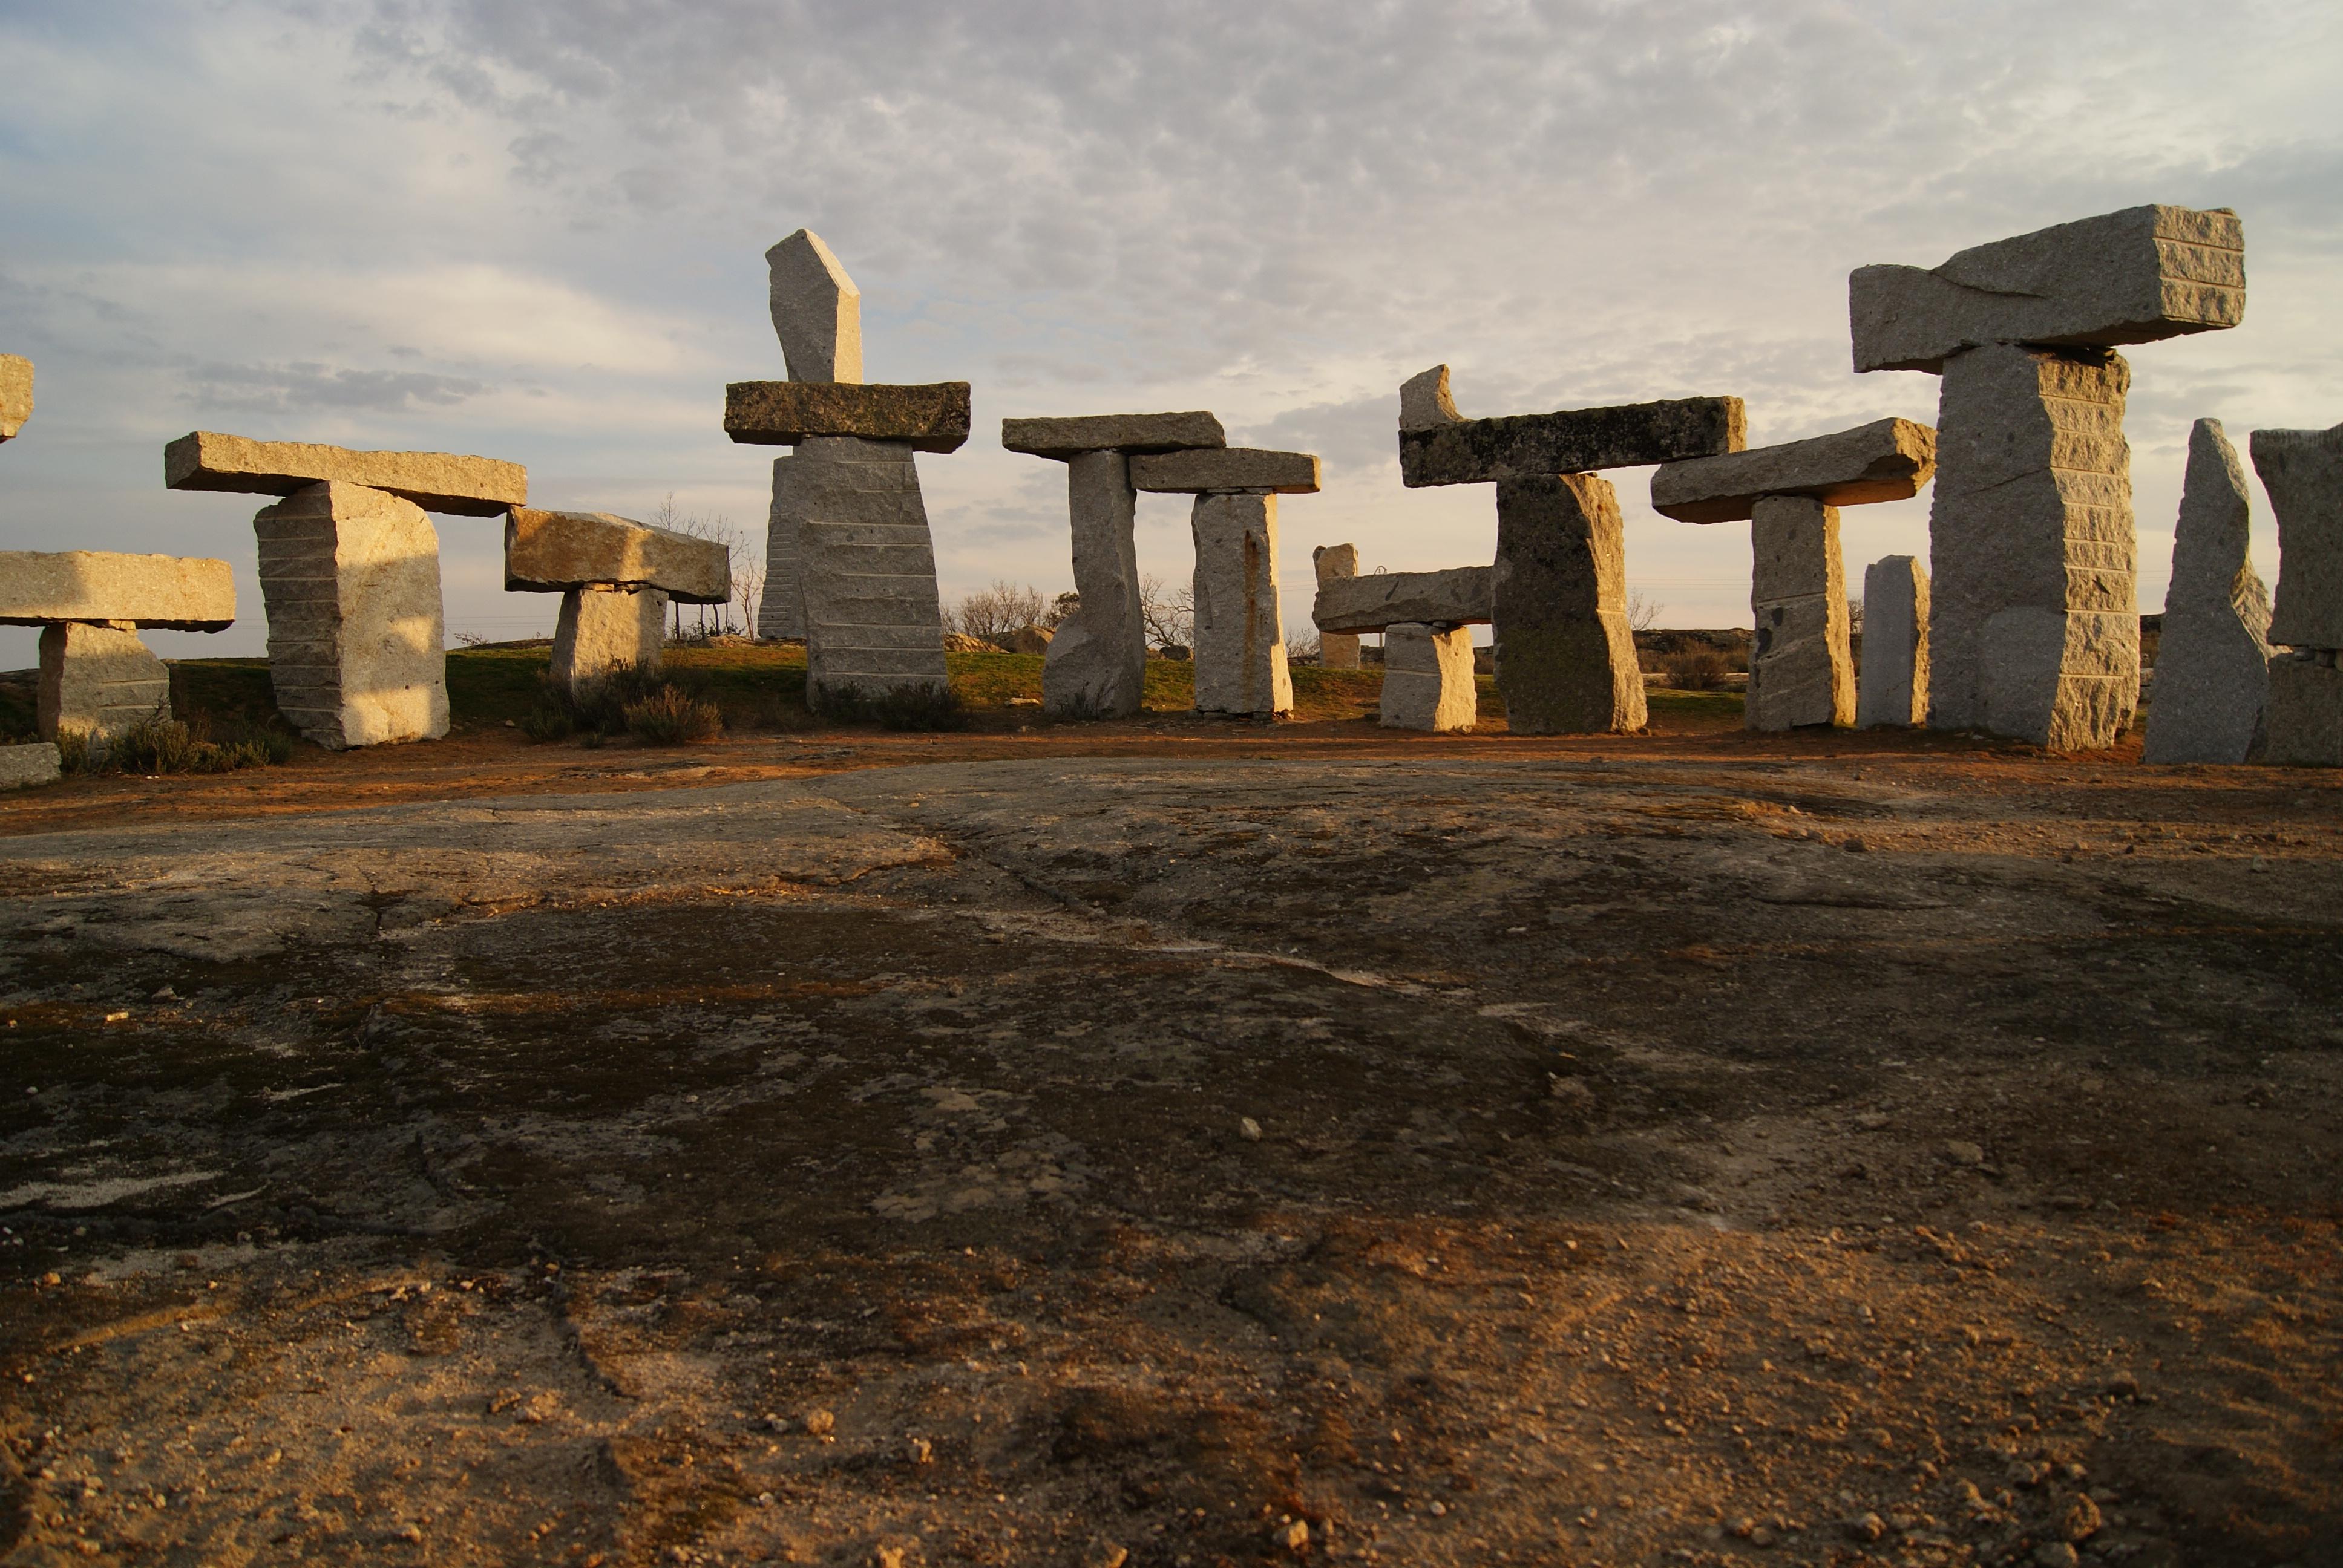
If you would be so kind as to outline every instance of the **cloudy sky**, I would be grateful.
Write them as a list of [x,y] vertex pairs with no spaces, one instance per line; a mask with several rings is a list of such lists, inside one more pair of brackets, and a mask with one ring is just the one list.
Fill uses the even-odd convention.
[[[1404,491],[1394,459],[1397,383],[1443,360],[1468,416],[1725,392],[1747,398],[1753,444],[1795,438],[1893,414],[1933,421],[1935,378],[1849,370],[1845,274],[1870,261],[1933,265],[1964,246],[2146,201],[2237,208],[2247,231],[2251,301],[2243,328],[2137,348],[2131,416],[2145,608],[2161,605],[2188,421],[2321,427],[2343,418],[2343,8],[2313,3],[1765,0],[1740,4],[804,4],[785,0],[0,0],[0,349],[36,360],[38,412],[0,455],[0,548],[93,548],[216,555],[236,564],[246,619],[217,638],[153,634],[163,652],[258,652],[264,637],[246,498],[166,493],[160,448],[185,431],[478,453],[526,463],[539,505],[725,518],[762,544],[770,453],[722,437],[723,383],[785,373],[766,312],[763,249],[799,226],[823,235],[860,286],[870,379],[974,383],[978,436],[960,454],[920,459],[947,599],[994,578],[1068,587],[1062,468],[998,448],[1001,416],[1211,407],[1241,442],[1320,452],[1327,490],[1281,503],[1287,616],[1306,616],[1311,545],[1353,539],[1370,566],[1427,568],[1489,559],[1495,525],[1486,488]],[[1692,528],[1651,514],[1644,471],[1623,471],[1630,578],[1673,625],[1746,625],[1747,525]],[[518,637],[550,631],[553,600],[501,592],[498,523],[439,518],[449,632]],[[1926,499],[1844,515],[1849,576],[1883,553],[1926,553]],[[1141,499],[1141,565],[1173,578],[1191,568],[1184,504]],[[32,663],[32,633],[0,632],[0,666]],[[2271,575],[2276,546],[2258,495],[2257,561]]]

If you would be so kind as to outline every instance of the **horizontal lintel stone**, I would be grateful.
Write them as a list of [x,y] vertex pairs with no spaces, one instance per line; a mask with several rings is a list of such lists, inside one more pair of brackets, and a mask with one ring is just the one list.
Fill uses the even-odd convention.
[[701,604],[725,603],[730,592],[729,557],[726,545],[608,514],[515,508],[508,515],[506,532],[506,587],[508,591],[561,591],[588,585],[659,589],[671,599]]
[[917,452],[945,453],[955,451],[968,440],[971,423],[970,386],[965,381],[920,385],[856,384],[839,382],[745,382],[728,385],[723,429],[736,444],[794,445],[812,437],[846,437],[905,444]]
[[79,551],[50,552],[0,552],[0,625],[41,626],[73,623],[116,624],[197,631],[218,631],[231,625],[236,616],[232,570],[225,560],[158,555]]
[[30,359],[12,355],[0,355],[0,442],[16,436],[33,411],[34,365]]
[[1493,482],[1500,478],[1581,473],[1613,467],[1643,466],[1740,451],[1745,444],[1745,412],[1739,397],[1712,397],[1468,420],[1403,429],[1398,434],[1403,479],[1407,487]]
[[1062,460],[1092,451],[1156,454],[1190,449],[1226,447],[1225,432],[1219,419],[1208,410],[1149,414],[1118,414],[1079,417],[1003,418],[1001,444],[1008,450]]
[[1321,487],[1320,461],[1314,454],[1249,448],[1190,449],[1131,458],[1131,479],[1135,490],[1154,493],[1262,493],[1292,494],[1315,493]]
[[319,444],[258,441],[230,435],[198,430],[170,443],[165,449],[165,484],[174,489],[245,493],[287,497],[321,481],[357,485],[395,495],[429,511],[465,516],[494,517],[527,501],[527,471],[524,466],[479,457],[425,452],[362,451]]
[[1651,485],[1652,505],[1660,514],[1681,521],[1705,524],[1750,519],[1757,498],[1766,496],[1805,496],[1835,507],[1907,499],[1930,479],[1934,470],[1936,440],[1933,427],[1892,417],[1822,437],[1664,465],[1654,472]]
[[2115,347],[2239,325],[2246,306],[2242,226],[2234,212],[2156,205],[2100,215],[1963,250],[1935,268],[1870,265],[1849,275],[1849,313],[1855,369],[1940,371],[1946,357],[1989,343],[2020,343],[2047,347]]
[[1395,625],[1417,623],[1438,628],[1488,623],[1493,619],[1493,568],[1483,566],[1424,572],[1385,573],[1322,579],[1313,607],[1312,618],[1321,633],[1375,632]]

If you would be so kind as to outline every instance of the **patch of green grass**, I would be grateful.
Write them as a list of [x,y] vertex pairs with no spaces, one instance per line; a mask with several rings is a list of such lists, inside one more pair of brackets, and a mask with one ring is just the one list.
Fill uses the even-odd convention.
[[1692,691],[1664,688],[1647,689],[1646,704],[1651,715],[1721,720],[1737,724],[1745,719],[1745,694],[1735,690]]

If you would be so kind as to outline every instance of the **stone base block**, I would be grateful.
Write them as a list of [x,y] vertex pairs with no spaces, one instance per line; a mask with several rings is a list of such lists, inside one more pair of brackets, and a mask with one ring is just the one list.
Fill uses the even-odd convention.
[[840,437],[807,439],[785,471],[783,505],[799,521],[799,557],[808,654],[808,699],[816,712],[853,700],[914,689],[940,696],[949,689],[931,539],[911,448],[904,444]]
[[0,746],[0,789],[10,789],[55,782],[61,777],[61,758],[58,747],[49,742]]
[[144,721],[170,719],[170,672],[133,631],[78,623],[45,627],[39,639],[40,670],[36,709],[37,731],[45,740],[55,741],[62,732],[80,732],[103,742]]
[[2333,649],[2279,655],[2268,666],[2268,741],[2263,760],[2280,765],[2343,767],[2343,672]]
[[1361,668],[1361,638],[1355,634],[1326,633],[1321,635],[1320,667],[1331,669],[1356,669]]
[[1852,723],[1855,716],[1855,679],[1835,508],[1808,497],[1768,496],[1757,498],[1752,510],[1754,638],[1745,706],[1745,725],[1763,731]]
[[442,737],[448,723],[437,541],[432,524],[417,506],[397,496],[351,484],[327,482],[311,486],[255,516],[260,577],[267,618],[271,677],[279,710],[306,738],[330,749]]
[[1292,693],[1283,643],[1276,565],[1277,513],[1274,495],[1207,495],[1199,496],[1191,513],[1194,543],[1195,710],[1268,718],[1292,709]]
[[1598,476],[1582,473],[1533,476],[1499,481],[1497,488],[1498,545],[1491,594],[1497,644],[1496,676],[1512,731],[1525,734],[1588,733],[1638,730],[1647,722],[1644,687],[1626,614],[1624,568],[1624,527],[1613,487]]
[[579,588],[567,590],[562,598],[552,650],[550,676],[558,689],[582,698],[592,685],[621,670],[656,671],[661,665],[668,596],[657,589],[633,590]]
[[1380,722],[1386,727],[1441,732],[1469,731],[1474,728],[1478,716],[1473,653],[1469,628],[1447,628],[1419,623],[1403,623],[1386,628]]

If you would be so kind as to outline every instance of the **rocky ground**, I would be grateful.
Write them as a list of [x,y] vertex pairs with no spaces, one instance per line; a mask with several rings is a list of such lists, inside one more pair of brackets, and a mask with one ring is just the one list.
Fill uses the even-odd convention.
[[2168,769],[1877,737],[1761,740],[1725,731],[1574,744],[1152,725],[1056,741],[790,737],[668,758],[475,740],[211,780],[77,784],[0,804],[0,1561],[11,1563],[2311,1563],[2343,1562],[2342,1216],[2343,778],[2267,769]]

